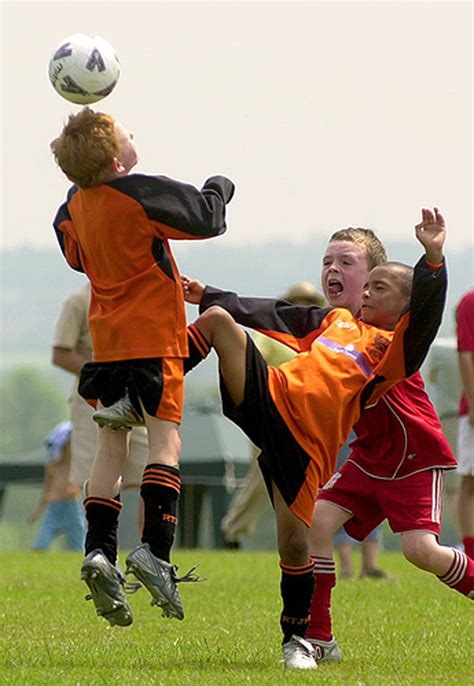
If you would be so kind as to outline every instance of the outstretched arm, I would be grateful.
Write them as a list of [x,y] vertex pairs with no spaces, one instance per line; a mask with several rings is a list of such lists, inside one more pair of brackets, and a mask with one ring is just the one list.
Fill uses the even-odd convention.
[[422,209],[422,221],[415,226],[416,237],[425,248],[425,259],[432,265],[439,265],[443,259],[443,249],[446,238],[446,226],[444,218],[439,209],[435,206],[434,211],[427,209]]
[[[415,266],[412,291],[409,308],[405,312],[397,325],[392,343],[382,362],[378,373],[392,384],[395,378],[401,379],[411,376],[420,368],[437,333],[441,324],[445,304],[447,287],[447,275],[443,253],[443,248],[446,237],[446,225],[441,213],[436,207],[434,211],[422,209],[422,221],[414,227],[416,236],[425,248],[425,256],[421,258]],[[378,396],[389,387],[380,384],[377,389]],[[365,400],[370,396],[367,392]]]

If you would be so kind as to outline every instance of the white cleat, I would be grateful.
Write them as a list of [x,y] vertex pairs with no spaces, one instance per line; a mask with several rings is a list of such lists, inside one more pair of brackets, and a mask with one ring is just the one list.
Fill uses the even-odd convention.
[[283,663],[287,669],[298,670],[316,669],[317,665],[314,648],[307,640],[294,634],[289,641],[283,644]]
[[314,650],[316,660],[318,664],[324,662],[340,662],[342,658],[341,651],[334,637],[331,641],[325,641],[318,639],[312,639],[308,638],[307,640],[312,646]]

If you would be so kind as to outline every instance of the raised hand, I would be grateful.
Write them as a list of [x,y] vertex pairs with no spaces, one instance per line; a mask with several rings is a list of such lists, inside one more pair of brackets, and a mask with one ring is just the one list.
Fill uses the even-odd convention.
[[446,226],[444,218],[439,209],[435,207],[433,212],[429,209],[422,209],[422,221],[415,226],[416,237],[421,242],[425,249],[426,254],[426,258],[430,263],[437,264],[441,262],[443,258],[443,248],[446,238]]
[[185,275],[181,275],[181,280],[183,288],[184,298],[186,302],[193,304],[200,304],[203,294],[205,287],[200,281],[191,279]]

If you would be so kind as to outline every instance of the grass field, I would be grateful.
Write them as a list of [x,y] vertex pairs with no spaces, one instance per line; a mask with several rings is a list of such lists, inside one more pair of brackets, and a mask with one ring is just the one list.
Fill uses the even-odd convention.
[[335,591],[333,613],[335,633],[343,651],[343,663],[322,665],[316,672],[286,672],[280,664],[279,603],[279,577],[276,553],[177,550],[174,558],[182,573],[197,562],[205,583],[184,585],[181,591],[187,615],[183,622],[162,619],[159,609],[150,607],[148,594],[143,590],[131,597],[135,620],[131,627],[111,629],[106,621],[95,617],[93,604],[84,602],[86,587],[77,579],[81,556],[74,553],[0,553],[1,582],[0,593],[2,624],[0,635],[1,684],[95,685],[106,684],[225,686],[229,684],[273,685],[311,683],[341,685],[417,684],[466,686],[473,683],[473,606],[471,602],[406,563],[398,553],[383,553],[380,560],[393,577],[386,581],[356,580],[342,581]]

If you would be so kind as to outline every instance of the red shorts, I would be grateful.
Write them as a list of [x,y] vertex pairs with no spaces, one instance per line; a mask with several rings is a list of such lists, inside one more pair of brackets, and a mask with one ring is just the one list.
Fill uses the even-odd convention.
[[370,477],[352,463],[347,462],[333,476],[319,493],[318,499],[331,502],[354,515],[343,525],[348,534],[360,542],[377,526],[386,519],[394,533],[399,533],[416,530],[427,530],[439,535],[441,526],[444,469],[429,469],[399,480],[383,480]]

